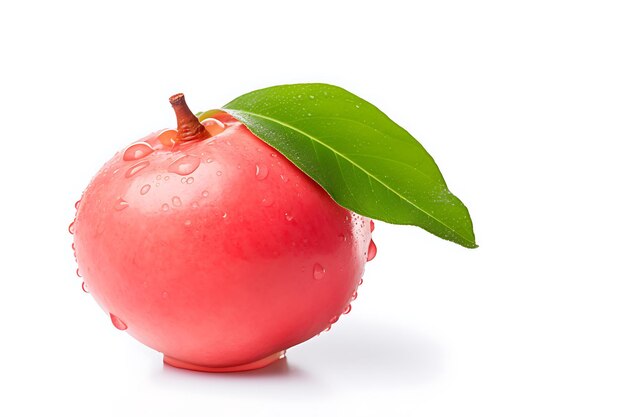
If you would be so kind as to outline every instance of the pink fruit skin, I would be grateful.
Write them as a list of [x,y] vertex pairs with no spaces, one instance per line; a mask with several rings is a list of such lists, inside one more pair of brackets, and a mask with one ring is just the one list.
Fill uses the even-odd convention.
[[150,147],[139,145],[125,153],[136,160],[125,160],[121,151],[101,169],[84,192],[73,228],[77,261],[89,291],[103,309],[121,321],[132,336],[177,362],[211,368],[235,367],[261,360],[309,339],[327,328],[349,306],[363,273],[371,238],[370,220],[338,206],[324,190],[279,153],[252,134],[246,127],[226,114],[215,116],[226,124],[224,132],[205,140],[185,142],[172,148],[161,145],[155,133],[143,139]]

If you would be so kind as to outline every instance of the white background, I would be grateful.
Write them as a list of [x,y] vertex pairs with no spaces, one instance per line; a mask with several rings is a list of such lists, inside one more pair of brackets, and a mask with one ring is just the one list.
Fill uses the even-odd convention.
[[[125,2],[3,2],[0,7],[1,93],[0,314],[2,338],[0,345],[1,415],[75,415],[418,416],[626,416],[626,310],[624,160],[626,133],[626,15],[623,1],[329,2],[207,1],[166,6]],[[81,292],[67,232],[76,201],[92,175],[114,152],[149,132],[175,124],[167,97],[182,90],[195,111],[215,108],[252,89],[293,82],[326,82],[342,86],[371,102],[415,135],[436,159],[452,191],[464,201],[472,213],[479,249],[469,251],[414,228],[377,224],[375,235],[380,254],[369,265],[354,310],[327,333],[288,351],[288,360],[265,370],[243,374],[216,375],[187,372],[163,366],[159,355],[114,328],[91,297]]]

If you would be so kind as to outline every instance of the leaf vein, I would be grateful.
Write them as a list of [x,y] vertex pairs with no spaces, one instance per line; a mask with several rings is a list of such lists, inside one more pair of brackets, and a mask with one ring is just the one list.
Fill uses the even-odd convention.
[[[339,155],[354,166],[353,169],[357,168],[367,175],[371,177],[398,197],[413,207],[433,220],[454,233],[464,240],[472,244],[474,243],[462,235],[456,230],[417,205],[392,188],[376,176],[345,155],[341,153],[332,147],[320,141],[316,138],[294,126],[268,116],[263,115],[244,110],[230,109],[237,112],[246,114],[250,116],[261,118],[285,127],[290,129],[298,133],[307,138],[311,141],[319,144],[333,152],[337,160]],[[341,173],[341,164],[339,164],[340,168]]]

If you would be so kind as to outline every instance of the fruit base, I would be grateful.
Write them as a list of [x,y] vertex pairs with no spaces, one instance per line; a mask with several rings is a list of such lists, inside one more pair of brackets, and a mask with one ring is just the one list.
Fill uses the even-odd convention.
[[163,362],[168,365],[178,368],[183,369],[202,372],[221,373],[236,372],[249,371],[265,367],[285,357],[285,350],[284,350],[258,360],[245,364],[227,367],[211,367],[187,362],[164,355]]

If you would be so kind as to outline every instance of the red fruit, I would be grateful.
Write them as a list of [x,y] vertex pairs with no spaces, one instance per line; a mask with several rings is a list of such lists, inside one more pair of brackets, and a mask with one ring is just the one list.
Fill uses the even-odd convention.
[[347,311],[364,270],[371,238],[370,221],[337,205],[324,190],[279,153],[252,134],[245,126],[223,112],[200,124],[186,106],[182,94],[171,98],[178,120],[178,131],[168,130],[152,134],[113,157],[95,176],[83,194],[72,228],[78,265],[90,293],[110,316],[114,325],[149,346],[163,353],[166,363],[195,370],[224,371],[251,369],[266,365],[281,356],[285,349],[302,342],[321,332],[343,312]]

